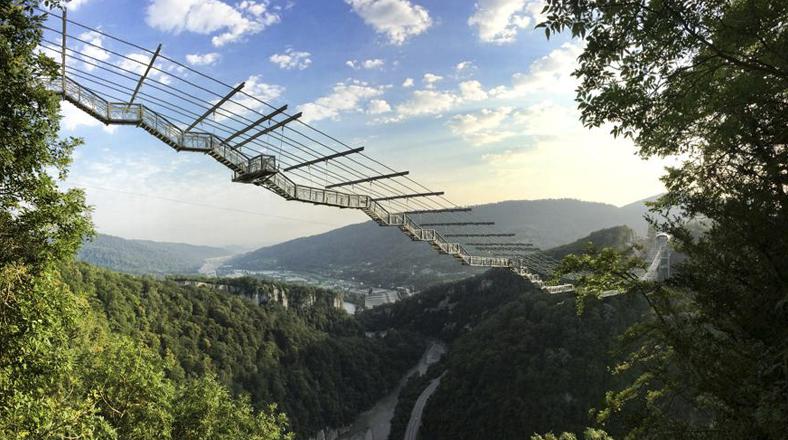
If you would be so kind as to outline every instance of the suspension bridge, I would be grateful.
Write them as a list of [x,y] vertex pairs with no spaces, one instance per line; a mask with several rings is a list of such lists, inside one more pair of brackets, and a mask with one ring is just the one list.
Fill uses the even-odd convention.
[[[67,12],[40,10],[49,16],[43,26],[41,50],[59,63],[60,76],[46,80],[49,89],[104,124],[128,125],[141,128],[179,152],[201,153],[210,156],[230,170],[234,182],[259,186],[287,200],[346,209],[360,210],[380,226],[396,227],[412,240],[427,242],[439,253],[448,255],[468,266],[508,268],[547,293],[571,292],[572,284],[548,285],[544,281],[559,263],[529,243],[513,241],[515,234],[496,229],[494,222],[472,218],[472,208],[455,204],[443,196],[445,192],[432,190],[409,177],[409,172],[394,169],[367,155],[364,147],[352,147],[303,121],[301,112],[290,113],[287,105],[275,106],[261,98],[264,93],[254,77],[237,85],[227,84],[164,55],[161,45],[152,50],[67,18]],[[663,253],[659,253],[643,277],[655,278]]]

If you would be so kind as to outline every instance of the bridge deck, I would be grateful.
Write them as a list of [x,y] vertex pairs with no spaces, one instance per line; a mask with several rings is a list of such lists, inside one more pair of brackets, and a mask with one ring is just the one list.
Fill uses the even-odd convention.
[[[251,158],[242,152],[227,145],[224,141],[213,134],[183,130],[155,111],[140,103],[111,102],[70,78],[64,80],[49,81],[49,88],[61,94],[63,98],[105,124],[134,125],[142,128],[179,152],[199,152],[209,155],[233,171],[233,181],[252,184],[265,188],[286,199],[319,205],[361,210],[381,226],[395,226],[414,241],[428,242],[439,253],[453,256],[463,264],[471,266],[508,268],[550,293],[570,292],[572,285],[546,286],[539,276],[529,268],[523,260],[504,257],[473,255],[459,243],[449,241],[437,230],[420,226],[408,213],[391,213],[370,196],[296,184],[280,170],[274,156],[262,154]],[[65,83],[65,91],[60,85]]]

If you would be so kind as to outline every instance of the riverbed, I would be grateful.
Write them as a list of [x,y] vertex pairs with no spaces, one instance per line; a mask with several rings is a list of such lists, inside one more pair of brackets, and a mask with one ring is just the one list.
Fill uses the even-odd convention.
[[338,440],[386,440],[389,434],[391,421],[393,417],[399,394],[409,377],[417,372],[425,374],[429,366],[439,361],[447,349],[443,343],[435,341],[431,343],[422,356],[417,365],[410,369],[400,380],[396,388],[386,396],[377,402],[373,408],[359,415],[349,430],[339,436]]

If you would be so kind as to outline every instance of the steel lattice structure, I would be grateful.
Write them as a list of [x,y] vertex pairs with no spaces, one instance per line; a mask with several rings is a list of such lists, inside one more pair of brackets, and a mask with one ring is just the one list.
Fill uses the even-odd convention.
[[[409,172],[395,170],[366,155],[363,147],[353,148],[300,120],[301,113],[289,114],[286,106],[274,107],[252,92],[244,92],[245,83],[230,86],[165,56],[160,45],[152,51],[101,31],[67,19],[65,10],[60,14],[41,10],[49,15],[40,49],[60,63],[61,77],[44,79],[48,88],[104,124],[132,125],[142,128],[177,151],[207,154],[231,170],[233,181],[262,187],[288,200],[333,207],[360,210],[381,226],[396,227],[413,240],[428,242],[438,253],[451,255],[464,265],[507,268],[529,280],[547,293],[572,292],[572,284],[548,286],[543,280],[558,263],[528,243],[479,241],[478,237],[485,238],[514,236],[491,228],[494,223],[467,218],[472,208],[458,206],[445,199],[442,191],[434,191],[407,177]],[[85,33],[111,40],[118,48],[109,48],[95,42]],[[449,241],[453,238],[478,238],[465,243]],[[86,30],[77,36],[70,32],[75,27]]]

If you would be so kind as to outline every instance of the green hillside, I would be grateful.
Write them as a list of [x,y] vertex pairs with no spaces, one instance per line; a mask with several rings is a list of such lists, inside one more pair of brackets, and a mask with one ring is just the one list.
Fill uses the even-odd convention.
[[288,309],[276,304],[260,306],[241,295],[204,287],[182,286],[173,281],[133,276],[93,267],[83,263],[62,268],[63,278],[72,290],[83,293],[97,312],[106,319],[113,333],[130,337],[157,352],[168,364],[168,375],[180,381],[187,378],[214,375],[235,394],[248,394],[255,408],[264,408],[272,402],[288,415],[291,428],[300,435],[306,435],[322,428],[343,426],[389,391],[403,373],[415,363],[425,348],[422,339],[405,332],[392,331],[384,338],[367,339],[357,320],[331,306],[334,293],[309,287],[251,280],[227,280],[237,285],[261,291],[284,290],[292,301]]
[[[437,283],[456,280],[482,272],[478,269],[462,267],[451,257],[439,255],[426,243],[412,241],[395,228],[384,228],[370,221],[341,228],[322,234],[290,241],[233,257],[227,263],[226,269],[262,270],[267,269],[285,269],[299,271],[315,271],[340,278],[355,278],[372,284],[390,286],[401,284],[412,284],[420,288]],[[493,220],[500,230],[517,233],[517,240],[530,241],[543,249],[561,245],[600,229],[618,225],[626,225],[641,234],[645,234],[644,205],[628,205],[625,209],[606,204],[562,199],[558,200],[510,201],[474,207],[474,218]],[[431,221],[442,216],[430,216]]]
[[622,251],[626,250],[628,246],[632,244],[635,238],[634,232],[628,226],[614,226],[616,227],[608,228],[593,232],[587,236],[568,244],[545,250],[545,253],[559,260],[569,254],[577,254],[582,253],[588,249],[588,245],[598,249],[609,247]]
[[[626,328],[640,318],[646,306],[636,298],[615,298],[587,303],[584,315],[578,316],[573,296],[567,295],[546,295],[522,278],[504,270],[492,270],[482,275],[458,282],[434,287],[403,301],[364,312],[360,317],[368,329],[381,330],[390,329],[413,330],[427,338],[438,338],[448,343],[449,350],[438,370],[431,372],[432,377],[446,371],[440,386],[427,404],[420,433],[421,439],[503,439],[526,438],[532,433],[565,430],[580,432],[589,424],[588,410],[601,404],[605,391],[611,388],[615,379],[609,373],[608,367],[614,358],[610,353]],[[409,386],[395,417],[400,431],[402,414],[408,414],[418,392]],[[426,386],[428,381],[413,379],[411,383]]]
[[226,249],[206,246],[197,246],[188,244],[126,239],[114,236],[102,234],[97,234],[94,238],[85,242],[79,251],[77,259],[98,266],[133,274],[151,274],[155,275],[196,273],[206,259],[229,255],[235,252]]

